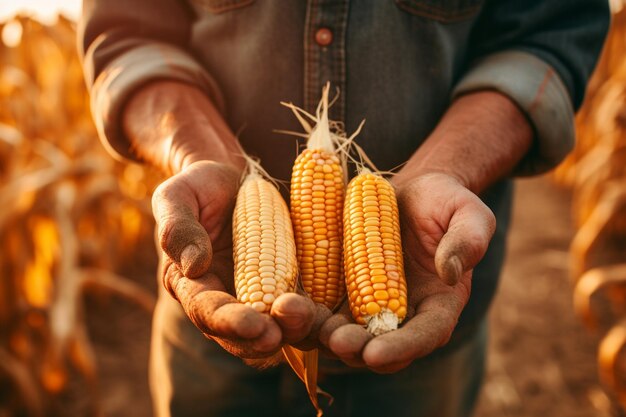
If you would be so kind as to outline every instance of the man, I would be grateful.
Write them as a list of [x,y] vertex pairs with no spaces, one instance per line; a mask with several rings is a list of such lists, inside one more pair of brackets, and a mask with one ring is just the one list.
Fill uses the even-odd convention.
[[[104,143],[114,155],[153,164],[172,176],[156,190],[152,202],[162,251],[161,280],[163,285],[154,319],[151,381],[157,416],[312,415],[303,387],[281,368],[260,372],[244,365],[239,358],[269,357],[285,343],[319,348],[341,360],[322,363],[320,385],[335,396],[335,405],[326,408],[326,415],[468,416],[475,401],[484,365],[485,313],[494,292],[503,256],[511,194],[510,175],[541,174],[558,163],[574,145],[573,112],[580,104],[609,23],[608,2],[599,0],[442,0],[314,1],[224,0],[85,0],[79,40],[96,123]],[[409,294],[409,317],[400,329],[372,339],[342,308],[335,315],[298,294],[279,296],[269,316],[256,313],[233,299],[230,219],[243,164],[241,149],[259,158],[272,176],[286,181],[297,152],[292,141],[274,133],[274,129],[298,130],[297,122],[278,102],[289,101],[313,110],[327,80],[342,91],[330,117],[343,122],[350,133],[364,117],[367,124],[357,140],[378,167],[387,170],[404,164],[394,177],[401,212]]]

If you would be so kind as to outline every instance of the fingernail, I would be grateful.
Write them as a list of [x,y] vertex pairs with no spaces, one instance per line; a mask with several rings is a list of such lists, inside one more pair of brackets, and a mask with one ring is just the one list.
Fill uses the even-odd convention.
[[181,253],[180,261],[183,273],[187,277],[189,270],[194,263],[195,259],[200,255],[200,250],[198,246],[192,244],[185,247]]
[[444,275],[444,279],[448,285],[453,285],[457,284],[461,277],[463,273],[463,266],[459,257],[455,255],[451,256],[446,264],[446,270]]

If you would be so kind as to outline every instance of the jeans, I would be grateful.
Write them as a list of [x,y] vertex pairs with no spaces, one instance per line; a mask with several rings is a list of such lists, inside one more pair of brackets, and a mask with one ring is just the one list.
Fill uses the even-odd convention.
[[[239,359],[222,350],[216,343],[206,338],[187,320],[177,302],[162,292],[154,315],[150,375],[156,417],[220,417],[233,416],[312,417],[316,413],[308,398],[304,386],[286,364],[262,372],[246,365]],[[319,386],[334,396],[334,403],[328,407],[325,397],[320,397],[325,416],[360,417],[374,416],[469,417],[476,401],[484,373],[487,332],[486,320],[482,321],[476,332],[452,350],[438,351],[426,358],[415,361],[407,368],[394,374],[381,375],[362,369],[353,369],[329,359],[321,359]]]

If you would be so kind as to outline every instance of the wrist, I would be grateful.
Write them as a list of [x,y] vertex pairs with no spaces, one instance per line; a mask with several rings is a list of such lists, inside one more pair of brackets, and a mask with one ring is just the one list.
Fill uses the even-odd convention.
[[480,91],[462,96],[454,101],[432,133],[411,157],[407,163],[398,173],[395,182],[401,184],[413,178],[432,173],[444,174],[456,179],[461,184],[475,193],[479,193],[492,184],[511,173],[517,164],[528,151],[533,140],[533,130],[525,115],[508,97],[493,91]]
[[195,162],[206,160],[226,164],[242,170],[245,165],[242,151],[236,138],[214,105],[204,93],[193,86],[174,81],[164,81],[160,80],[148,84],[133,95],[125,107],[123,117],[123,127],[134,155],[140,160],[155,166],[168,174],[176,174]]
[[402,191],[406,188],[410,187],[415,181],[432,180],[444,180],[447,182],[452,182],[469,189],[471,188],[468,179],[457,173],[451,170],[447,170],[444,168],[425,168],[411,171],[404,171],[402,170],[394,176],[390,180],[398,192]]
[[228,163],[211,160],[199,160],[190,162],[177,173],[185,175],[191,171],[198,170],[202,170],[204,174],[208,173],[212,178],[212,180],[219,184],[230,189],[238,190],[241,180],[243,170],[239,167]]
[[442,187],[452,186],[456,189],[461,188],[469,189],[469,187],[458,177],[447,172],[441,171],[432,171],[428,172],[417,173],[413,176],[405,176],[403,177],[398,174],[390,180],[396,190],[396,194],[400,199],[404,195],[410,195],[415,193],[416,188],[421,189],[419,184],[428,184],[437,188],[436,184]]
[[[236,138],[228,132],[218,132],[208,123],[185,126],[179,125],[168,133],[161,136],[163,138],[161,146],[163,158],[161,164],[167,172],[173,174],[183,171],[191,165],[201,161],[209,161],[221,166],[228,166],[239,172],[243,171],[245,164],[242,151],[237,144],[236,151],[233,146],[228,146],[223,142],[227,141],[236,144]],[[221,138],[210,140],[206,138]]]

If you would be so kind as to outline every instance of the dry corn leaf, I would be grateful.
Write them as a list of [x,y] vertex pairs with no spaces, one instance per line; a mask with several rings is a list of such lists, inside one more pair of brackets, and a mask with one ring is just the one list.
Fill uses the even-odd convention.
[[576,279],[584,272],[588,269],[592,262],[591,258],[594,250],[600,243],[611,226],[613,220],[626,211],[626,187],[619,183],[615,183],[611,186],[607,186],[600,200],[587,220],[578,230],[570,246],[573,261],[572,268],[572,276]]
[[39,391],[38,386],[32,376],[30,371],[25,364],[16,359],[12,354],[0,346],[0,369],[4,375],[7,375],[12,382],[13,387],[17,393],[23,400],[23,404],[29,416],[36,417],[43,417],[45,413],[44,401]]
[[598,352],[599,374],[601,381],[608,387],[616,393],[622,407],[626,409],[626,357],[625,353],[626,341],[626,320],[622,320],[612,327],[605,337],[601,341]]
[[318,373],[318,359],[319,351],[315,349],[308,351],[303,351],[286,344],[282,349],[282,351],[286,360],[294,372],[305,385],[309,398],[317,412],[317,417],[323,416],[323,410],[320,405],[317,396],[322,395],[328,399],[328,404],[332,406],[333,397],[328,393],[323,390],[317,385]]
[[577,313],[589,327],[594,328],[598,327],[599,321],[598,314],[592,309],[592,301],[595,295],[601,291],[609,291],[617,287],[626,288],[626,264],[617,264],[615,265],[603,266],[589,270],[582,275],[576,284],[574,291],[574,307]]
[[25,17],[17,17],[13,23],[22,29],[21,42],[13,49],[0,44],[0,208],[0,265],[3,275],[0,279],[0,341],[6,341],[8,360],[1,362],[15,372],[10,385],[18,394],[8,408],[26,409],[28,416],[46,415],[48,392],[64,390],[69,375],[68,366],[74,366],[86,380],[95,412],[99,413],[96,395],[97,367],[82,314],[83,291],[111,291],[151,311],[154,305],[154,295],[114,271],[131,261],[144,247],[137,242],[151,242],[153,221],[150,211],[149,194],[160,178],[138,166],[130,168],[113,160],[98,143],[89,111],[89,102],[75,45],[75,24],[61,17],[56,25],[46,26]]

